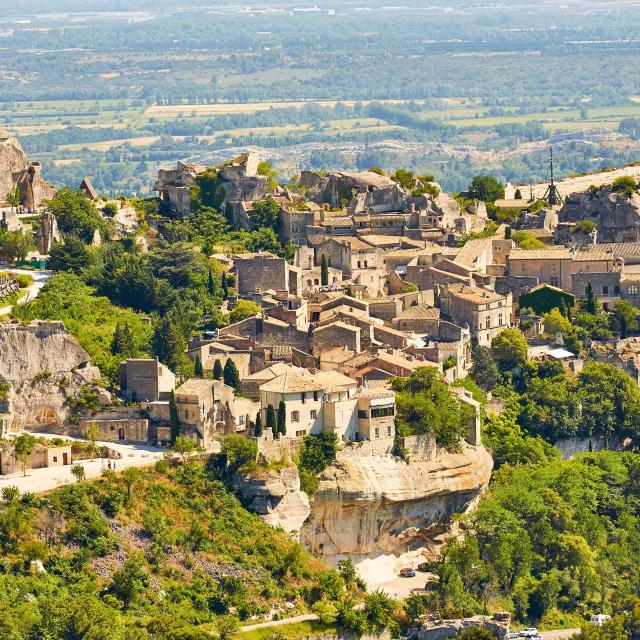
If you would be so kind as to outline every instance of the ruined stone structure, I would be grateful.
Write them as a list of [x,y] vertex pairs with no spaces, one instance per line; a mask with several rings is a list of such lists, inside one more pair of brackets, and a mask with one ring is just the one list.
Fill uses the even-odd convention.
[[41,204],[44,199],[51,198],[55,193],[55,189],[44,180],[41,175],[41,165],[37,162],[30,162],[17,140],[5,131],[0,130],[0,201],[4,201],[9,193],[17,187],[19,191],[21,202],[29,211],[34,211]]
[[38,251],[41,255],[48,255],[52,248],[55,242],[61,241],[61,235],[59,231],[56,219],[52,213],[44,212],[41,218],[40,225],[34,237]]

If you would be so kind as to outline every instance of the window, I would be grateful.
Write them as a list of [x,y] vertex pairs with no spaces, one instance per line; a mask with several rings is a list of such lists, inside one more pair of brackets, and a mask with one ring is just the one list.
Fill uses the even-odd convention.
[[603,295],[608,295],[608,286],[604,285],[603,285],[602,289]]
[[315,420],[317,417],[317,409],[316,411],[315,409],[310,411],[310,419]]
[[364,419],[368,418],[368,412],[365,410],[358,410],[358,418],[360,419]]
[[240,425],[244,425],[245,423],[245,416],[239,416],[238,420],[238,424]]
[[385,417],[394,415],[394,405],[389,407],[379,407],[371,409],[371,417],[374,418]]
[[306,436],[307,433],[306,430],[299,430],[297,431],[296,432],[296,437],[302,437]]
[[53,456],[53,461],[54,463],[58,461],[58,460],[57,456]]
[[627,289],[627,293],[630,295],[637,295],[638,293],[638,287],[635,285],[629,285]]
[[501,312],[499,315],[498,313],[498,326],[502,326],[503,317]]
[[620,293],[620,287],[617,285],[615,285],[614,288],[614,295],[619,295]]
[[299,411],[292,411],[291,414],[291,421],[294,422],[299,422]]
[[313,397],[314,401],[318,401],[318,391],[314,391],[313,393]]
[[375,438],[379,438],[379,428],[375,428]]
[[559,287],[559,278],[556,276],[551,276],[550,278],[550,282],[551,286]]
[[387,435],[389,438],[392,434],[392,428],[393,427],[389,426],[387,428]]
[[301,402],[304,404],[306,401],[306,394],[305,392],[301,392]]

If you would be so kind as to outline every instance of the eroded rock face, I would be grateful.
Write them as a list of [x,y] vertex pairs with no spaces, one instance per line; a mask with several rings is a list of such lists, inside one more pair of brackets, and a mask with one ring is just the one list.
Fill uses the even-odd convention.
[[76,395],[84,385],[89,384],[101,377],[97,367],[91,366],[89,355],[69,333],[61,322],[46,322],[36,321],[28,325],[13,323],[0,324],[0,378],[10,384],[5,403],[12,416],[12,430],[62,427],[71,412],[65,397]]
[[604,188],[569,195],[558,215],[559,222],[574,222],[585,219],[593,221],[597,226],[597,242],[636,242],[640,240],[640,197],[636,192],[630,197],[622,193],[615,192],[610,188]]
[[0,130],[0,197],[3,201],[5,196],[18,185],[20,191],[21,201],[30,209],[34,209],[41,205],[43,199],[50,198],[55,194],[55,189],[40,176],[40,164],[30,162],[17,139],[11,136],[8,132]]
[[374,554],[401,554],[419,548],[432,548],[455,513],[463,512],[471,506],[489,481],[493,464],[490,456],[485,448],[466,445],[460,453],[454,454],[438,451],[432,456],[417,459],[408,463],[392,455],[347,457],[343,455],[323,473],[320,486],[313,499],[313,514],[301,530],[301,541],[310,551],[332,563],[347,555],[357,562]]
[[406,210],[409,193],[402,187],[388,177],[369,172],[350,173],[346,172],[330,172],[322,175],[309,171],[303,171],[300,180],[300,185],[306,188],[308,198],[319,204],[326,203],[334,207],[340,206],[344,201],[351,201],[355,194],[361,195],[361,205],[366,208],[378,212],[386,212]]
[[303,523],[308,517],[311,511],[308,497],[300,489],[300,480],[297,467],[293,465],[276,471],[264,470],[260,469],[248,475],[236,474],[234,481],[245,503],[250,510],[259,515],[271,526],[280,527],[292,535],[297,536]]

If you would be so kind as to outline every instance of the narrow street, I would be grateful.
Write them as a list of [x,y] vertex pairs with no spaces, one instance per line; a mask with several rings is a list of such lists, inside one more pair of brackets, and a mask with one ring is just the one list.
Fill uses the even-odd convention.
[[[23,304],[35,298],[47,281],[53,274],[51,271],[27,270],[12,268],[0,268],[0,271],[17,274],[25,274],[33,277],[33,282],[19,300],[14,304]],[[10,314],[13,308],[13,304],[0,308],[0,316],[2,316]]]

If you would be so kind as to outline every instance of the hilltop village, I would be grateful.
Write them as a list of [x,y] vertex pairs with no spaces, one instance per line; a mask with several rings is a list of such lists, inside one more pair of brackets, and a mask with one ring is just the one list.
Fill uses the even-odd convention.
[[[44,491],[114,469],[203,460],[246,508],[333,567],[355,566],[365,584],[405,599],[432,579],[441,591],[438,596],[460,620],[444,624],[415,613],[421,640],[450,636],[469,624],[506,638],[509,615],[478,617],[486,582],[465,577],[458,588],[471,599],[451,601],[441,560],[461,539],[458,516],[472,518],[495,468],[558,461],[581,452],[636,449],[639,416],[640,196],[635,178],[623,175],[601,186],[563,196],[550,184],[549,199],[526,199],[528,192],[479,175],[465,193],[446,195],[432,177],[401,170],[389,175],[376,168],[357,173],[307,171],[285,180],[252,151],[213,168],[185,162],[160,170],[151,199],[101,198],[88,177],[73,188],[51,188],[11,135],[0,134],[0,243],[0,474],[25,491]],[[530,604],[514,612],[520,621],[542,619],[548,606],[533,607],[548,570],[538,560],[527,567]],[[517,575],[491,586],[510,603]],[[552,608],[574,612],[562,594],[571,587],[560,581]],[[488,550],[477,562],[497,562]]]

